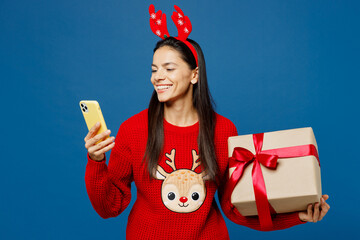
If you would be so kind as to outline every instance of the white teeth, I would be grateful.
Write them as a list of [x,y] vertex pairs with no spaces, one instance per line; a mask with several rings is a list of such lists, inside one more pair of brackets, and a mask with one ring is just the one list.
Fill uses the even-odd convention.
[[157,88],[158,90],[162,90],[170,88],[172,86],[158,86]]

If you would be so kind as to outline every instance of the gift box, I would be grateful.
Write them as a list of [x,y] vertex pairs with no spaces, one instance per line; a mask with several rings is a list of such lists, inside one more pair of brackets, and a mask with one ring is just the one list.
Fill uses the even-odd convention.
[[270,216],[270,213],[282,213],[306,210],[309,203],[319,202],[322,195],[321,190],[321,186],[320,165],[318,157],[316,140],[313,131],[311,127],[303,128],[231,137],[228,139],[229,161],[229,182],[227,186],[230,190],[231,202],[243,216],[259,215],[266,215]]

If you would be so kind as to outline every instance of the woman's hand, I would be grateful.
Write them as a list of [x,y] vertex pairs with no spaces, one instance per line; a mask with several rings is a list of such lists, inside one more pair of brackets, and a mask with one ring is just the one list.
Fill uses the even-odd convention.
[[323,218],[326,214],[330,208],[329,204],[326,203],[326,200],[330,197],[327,195],[323,195],[321,199],[320,200],[320,205],[319,203],[311,204],[308,205],[307,212],[299,212],[299,218],[301,221],[308,222],[313,222],[315,223],[323,219]]
[[[87,135],[84,139],[85,143],[85,147],[88,151],[89,155],[92,160],[98,161],[102,161],[105,157],[105,152],[109,151],[111,149],[115,146],[114,137],[110,137],[108,138],[106,137],[110,136],[111,131],[109,130],[99,134],[96,134],[98,131],[100,127],[100,123],[98,122],[92,127]],[[106,138],[108,139],[102,141],[98,143],[96,142]]]

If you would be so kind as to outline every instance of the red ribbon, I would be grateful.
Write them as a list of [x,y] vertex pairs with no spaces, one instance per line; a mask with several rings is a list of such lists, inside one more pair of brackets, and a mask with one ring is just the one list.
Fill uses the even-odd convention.
[[245,168],[253,161],[252,178],[256,204],[260,223],[262,230],[269,230],[273,228],[273,225],[271,217],[271,213],[276,213],[268,201],[265,184],[260,165],[261,164],[270,169],[276,169],[278,158],[288,158],[306,156],[312,155],[316,157],[320,165],[318,154],[316,147],[312,144],[268,150],[262,150],[264,132],[257,134],[253,134],[253,140],[256,154],[255,155],[250,151],[241,147],[235,147],[232,155],[229,159],[229,167],[236,167],[229,180],[227,189],[224,197],[231,203],[231,194],[242,176]]

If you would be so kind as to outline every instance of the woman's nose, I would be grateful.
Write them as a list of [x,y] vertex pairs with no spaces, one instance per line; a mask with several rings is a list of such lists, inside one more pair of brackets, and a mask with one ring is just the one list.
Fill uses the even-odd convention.
[[155,74],[155,80],[161,80],[165,78],[165,76],[164,71],[160,70],[158,70]]

